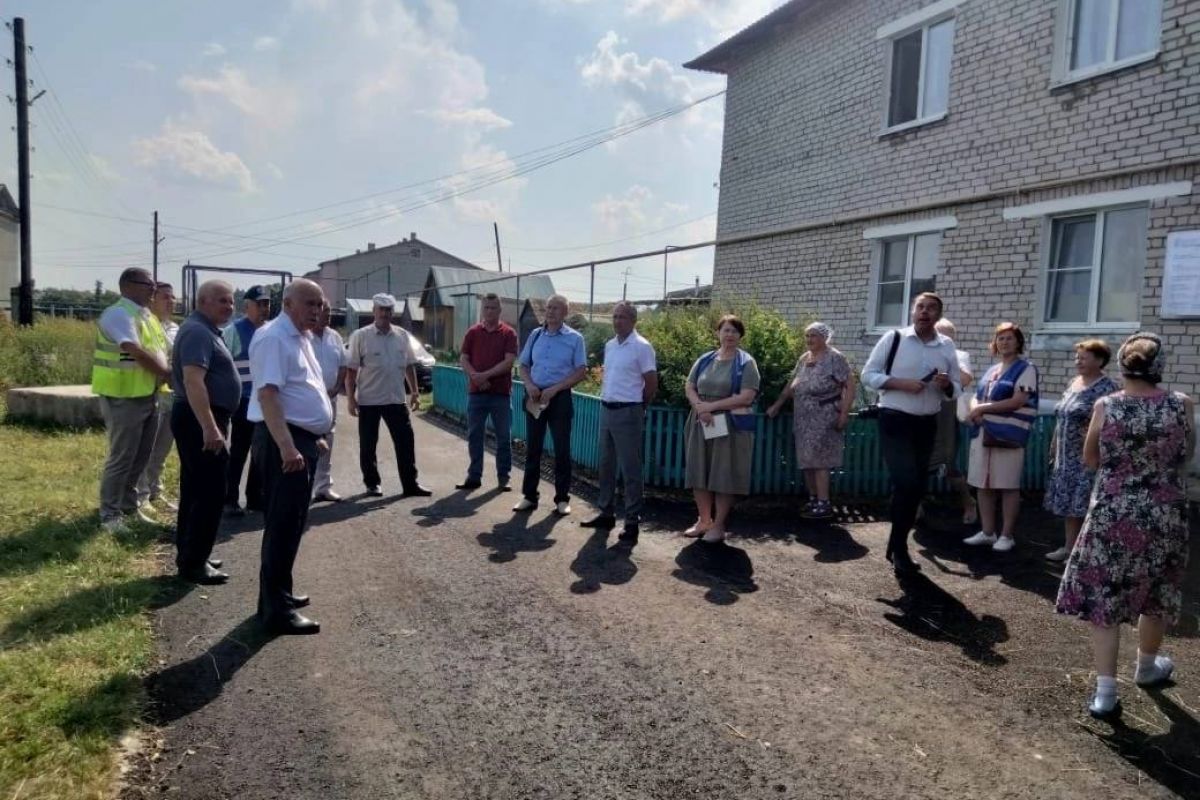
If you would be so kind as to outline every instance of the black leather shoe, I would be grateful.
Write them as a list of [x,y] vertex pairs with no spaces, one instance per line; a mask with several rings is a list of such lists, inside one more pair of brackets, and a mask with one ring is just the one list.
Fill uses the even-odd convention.
[[454,487],[458,490],[474,490],[482,487],[482,481],[475,479],[468,479]]
[[218,585],[226,583],[229,579],[229,575],[214,568],[210,564],[205,563],[202,568],[180,572],[180,577],[190,582],[203,585]]
[[627,523],[622,532],[618,537],[618,541],[632,545],[637,543],[639,534],[639,526],[636,524],[631,524]]
[[420,497],[428,497],[433,495],[432,491],[418,484],[417,484],[409,488],[405,489],[401,495],[401,498]]
[[241,517],[245,516],[245,510],[240,505],[236,503],[226,503],[224,507],[224,515],[231,517]]
[[300,594],[301,595],[293,594],[288,597],[287,601],[291,608],[296,609],[305,607],[310,604],[310,598],[308,595]]
[[283,616],[270,619],[264,622],[264,627],[268,632],[279,635],[309,635],[319,633],[320,629],[319,623],[304,616],[293,610]]
[[508,492],[513,491],[508,478],[498,479],[498,483],[497,487],[499,491],[504,492]]
[[601,513],[589,519],[580,522],[580,526],[585,528],[606,529],[610,529],[614,528],[616,524],[616,520],[613,515]]
[[921,571],[920,566],[906,554],[899,557],[893,556],[891,559],[894,572],[897,576],[904,576],[915,575]]
[[378,485],[368,485],[365,491],[365,495],[369,497],[382,497],[383,493],[381,489]]
[[220,559],[211,558],[207,560],[208,565],[215,569],[220,569],[224,562]]

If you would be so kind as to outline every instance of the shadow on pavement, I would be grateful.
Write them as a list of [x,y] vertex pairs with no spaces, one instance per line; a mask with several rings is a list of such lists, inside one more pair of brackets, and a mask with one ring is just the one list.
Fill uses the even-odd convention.
[[186,661],[148,676],[146,686],[153,703],[149,715],[154,724],[164,725],[186,716],[210,703],[220,695],[225,684],[273,637],[262,629],[255,615],[251,615],[201,653]]
[[753,579],[754,566],[747,552],[725,543],[710,544],[697,540],[680,550],[675,560],[677,567],[671,575],[681,581],[706,588],[705,600],[716,605],[730,605],[738,601],[738,595],[756,592],[759,588]]
[[896,609],[901,613],[885,612],[883,617],[901,629],[928,641],[945,641],[959,646],[966,657],[991,667],[1006,664],[1008,659],[994,651],[995,645],[1008,640],[1007,624],[1002,619],[989,615],[978,617],[954,596],[922,574],[900,577],[901,596],[894,600],[876,598],[878,602]]
[[114,584],[108,583],[75,592],[55,602],[30,608],[12,620],[0,634],[0,645],[7,647],[27,642],[43,642],[59,636],[104,625],[115,620],[166,607],[180,600],[194,589],[194,585],[183,581],[171,574],[133,579]]
[[570,586],[570,592],[577,594],[585,594],[598,591],[603,584],[618,585],[629,583],[639,570],[630,557],[634,546],[618,542],[611,547],[607,546],[609,531],[597,530],[588,539],[579,551],[569,569],[580,578]]
[[515,560],[520,552],[539,552],[551,548],[557,541],[548,537],[554,527],[562,518],[552,513],[534,522],[530,513],[517,513],[511,520],[494,525],[492,531],[478,534],[477,540],[481,546],[492,550],[487,559],[494,563],[505,563]]
[[1169,729],[1152,734],[1127,726],[1120,718],[1112,722],[1112,733],[1102,734],[1092,726],[1100,723],[1082,723],[1084,727],[1144,775],[1180,797],[1200,797],[1200,722],[1160,690],[1149,690],[1149,695],[1161,713],[1170,723]]
[[438,499],[430,505],[412,509],[412,516],[420,517],[416,524],[420,527],[435,527],[448,518],[469,518],[476,514],[479,507],[503,493],[498,487],[485,491],[476,490],[471,493],[456,489],[454,493]]

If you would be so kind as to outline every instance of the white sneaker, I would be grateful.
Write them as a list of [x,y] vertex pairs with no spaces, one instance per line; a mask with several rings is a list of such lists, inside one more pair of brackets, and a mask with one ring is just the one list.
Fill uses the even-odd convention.
[[1174,665],[1171,658],[1160,655],[1155,658],[1154,665],[1146,669],[1138,669],[1135,673],[1135,682],[1138,686],[1147,687],[1155,685],[1169,679],[1173,673]]
[[1048,561],[1059,563],[1066,561],[1070,554],[1071,550],[1064,545],[1046,554],[1045,557]]
[[515,512],[524,512],[533,510],[537,507],[537,503],[527,498],[522,498],[519,502],[514,505],[512,509]]
[[1011,550],[1015,547],[1015,541],[1012,537],[1000,536],[992,546],[993,551],[1000,552],[1007,552]]
[[555,504],[555,513],[560,516],[566,516],[570,514],[572,510],[568,501],[562,501]]
[[964,544],[973,546],[984,545],[994,545],[997,539],[996,535],[982,531],[962,540]]
[[102,527],[111,534],[122,534],[127,533],[129,529],[125,520],[119,517],[115,517],[102,522]]

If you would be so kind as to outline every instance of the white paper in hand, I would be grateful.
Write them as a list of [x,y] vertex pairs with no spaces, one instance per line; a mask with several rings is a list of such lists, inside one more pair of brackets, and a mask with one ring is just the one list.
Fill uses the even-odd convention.
[[727,436],[729,432],[727,416],[725,413],[713,414],[713,420],[711,425],[700,424],[706,440],[719,438]]

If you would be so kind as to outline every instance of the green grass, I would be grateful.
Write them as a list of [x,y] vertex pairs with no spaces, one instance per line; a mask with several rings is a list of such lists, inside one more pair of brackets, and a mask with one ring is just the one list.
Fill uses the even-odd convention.
[[[4,485],[4,501],[0,505],[0,798],[108,798],[111,794],[119,736],[137,725],[142,703],[141,677],[153,660],[154,648],[147,610],[178,597],[183,587],[158,574],[151,551],[159,530],[147,525],[118,537],[99,527],[96,513],[98,477],[106,450],[101,432],[69,432],[0,424],[0,485]],[[174,457],[168,462],[169,478],[175,474]]]

